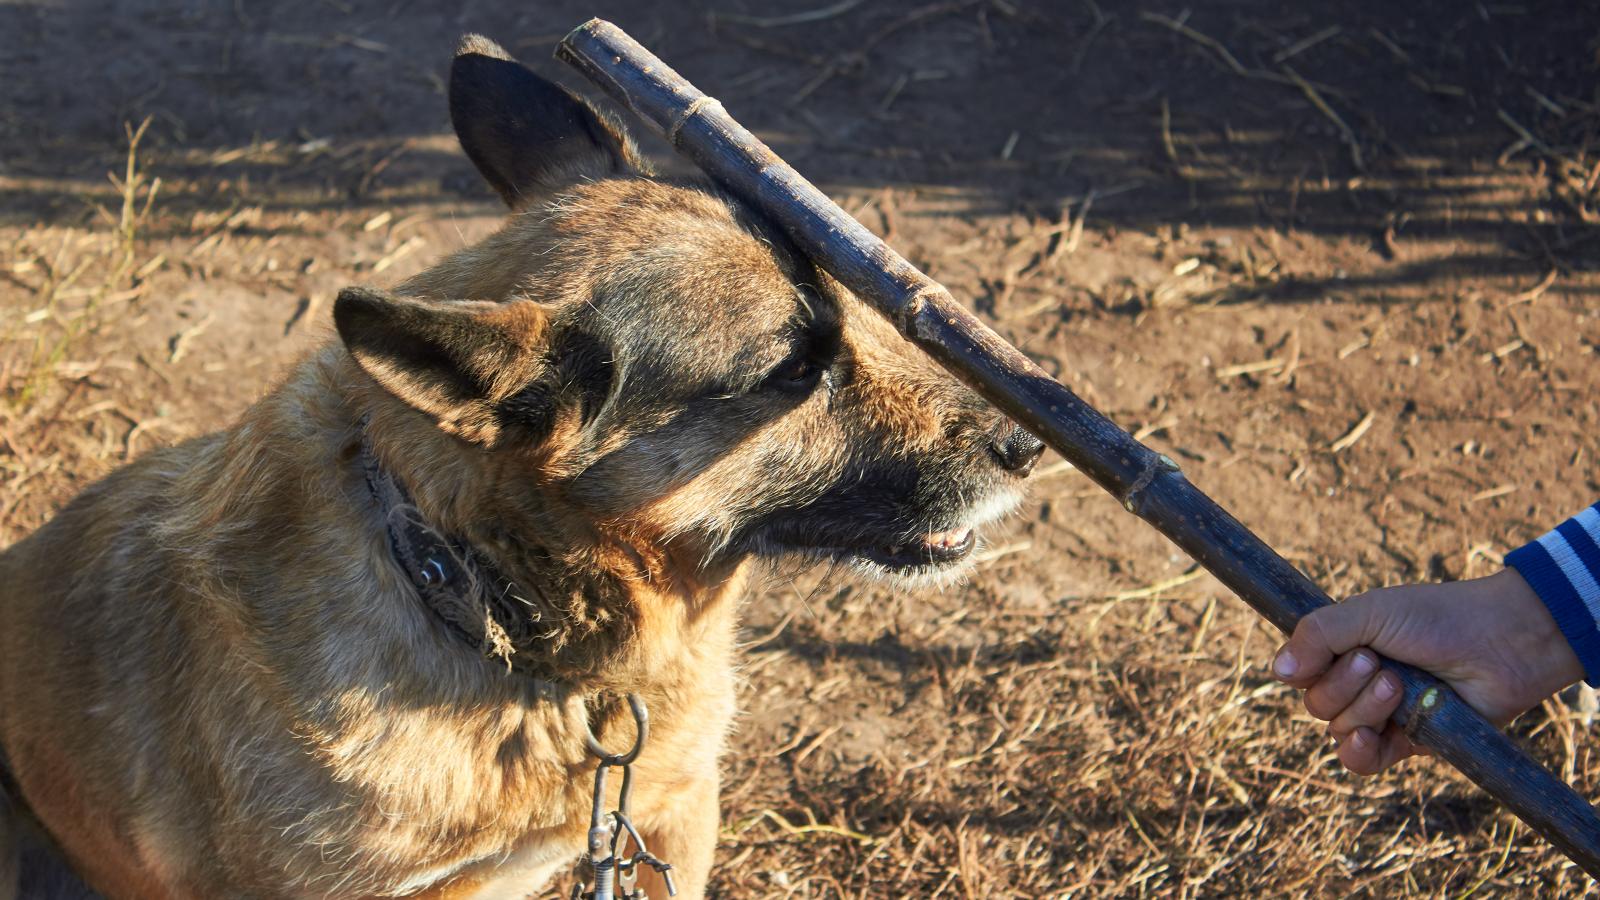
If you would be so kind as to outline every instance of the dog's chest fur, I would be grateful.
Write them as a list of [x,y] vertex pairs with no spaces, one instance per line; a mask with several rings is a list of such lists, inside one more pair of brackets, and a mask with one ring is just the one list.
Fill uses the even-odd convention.
[[[352,418],[335,355],[323,355],[254,409],[232,430],[149,456],[86,493],[47,526],[0,558],[12,627],[0,634],[0,697],[0,736],[29,795],[35,814],[70,842],[64,849],[80,869],[101,884],[151,884],[153,893],[182,896],[187,884],[226,889],[230,896],[405,894],[433,886],[440,896],[504,895],[507,880],[528,892],[581,851],[588,824],[593,763],[584,750],[582,723],[590,687],[636,689],[649,705],[654,730],[638,766],[635,804],[645,824],[671,793],[715,780],[716,763],[733,710],[732,652],[737,575],[693,598],[650,596],[660,585],[632,584],[641,618],[600,675],[581,685],[512,675],[466,648],[417,601],[372,519],[359,466],[350,456]],[[626,709],[613,701],[597,730],[604,742],[625,747],[633,739]],[[63,731],[51,708],[87,710],[85,720]],[[70,573],[51,562],[69,552],[82,562]],[[55,658],[48,671],[29,662]]]

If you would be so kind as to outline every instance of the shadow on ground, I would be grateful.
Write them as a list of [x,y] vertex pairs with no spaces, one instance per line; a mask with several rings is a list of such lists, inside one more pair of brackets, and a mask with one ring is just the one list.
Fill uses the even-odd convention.
[[[1373,292],[1430,279],[1439,265],[1464,274],[1588,270],[1598,264],[1592,143],[1600,118],[1592,86],[1593,35],[1572,26],[1573,5],[1553,2],[1501,7],[1360,2],[1300,12],[1267,2],[1206,2],[1186,8],[1105,11],[1092,3],[954,2],[806,5],[569,3],[525,4],[328,1],[232,3],[68,3],[0,6],[5,79],[0,91],[0,223],[81,222],[122,150],[124,123],[151,117],[150,163],[168,182],[163,199],[171,230],[195,212],[252,206],[271,212],[379,209],[396,203],[451,204],[486,196],[449,138],[443,93],[451,44],[464,31],[490,34],[546,73],[572,80],[549,56],[563,32],[594,13],[614,19],[728,106],[791,162],[837,194],[883,194],[867,224],[892,232],[894,215],[1021,216],[1048,228],[1084,210],[1100,229],[1267,228],[1354,243],[1389,261],[1343,287]],[[1325,278],[1280,284],[1270,298],[1303,301],[1325,293]],[[1407,261],[1404,247],[1432,241],[1459,242],[1468,252]]]

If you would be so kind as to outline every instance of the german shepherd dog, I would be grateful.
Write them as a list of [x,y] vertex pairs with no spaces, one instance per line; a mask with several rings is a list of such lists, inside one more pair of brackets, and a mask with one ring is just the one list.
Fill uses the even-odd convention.
[[332,309],[338,335],[226,430],[148,454],[84,491],[50,522],[0,556],[0,897],[93,891],[113,898],[518,897],[537,891],[585,851],[594,781],[586,735],[617,751],[634,740],[626,694],[643,699],[653,727],[634,770],[633,818],[655,854],[673,865],[680,897],[703,897],[717,837],[718,764],[734,714],[737,612],[751,568],[783,556],[830,560],[909,582],[954,577],[973,554],[976,529],[1012,509],[1042,445],[936,368],[860,301],[806,262],[769,224],[710,184],[655,177],[619,123],[472,35],[453,61],[451,115],[463,150],[512,210],[505,227],[392,290],[345,289]]

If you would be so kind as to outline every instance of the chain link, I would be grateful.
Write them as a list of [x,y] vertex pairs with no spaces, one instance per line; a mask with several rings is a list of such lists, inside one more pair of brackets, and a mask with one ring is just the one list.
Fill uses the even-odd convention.
[[[588,835],[587,859],[594,885],[586,893],[584,884],[574,885],[572,900],[648,900],[645,891],[636,885],[641,866],[648,866],[663,877],[669,897],[678,894],[671,873],[672,866],[650,853],[643,838],[633,824],[630,811],[633,782],[632,765],[644,747],[648,736],[648,713],[642,699],[630,693],[627,699],[636,724],[637,736],[633,747],[625,754],[610,754],[597,740],[585,716],[584,723],[588,751],[598,759],[590,829]],[[623,779],[617,809],[608,813],[604,811],[608,771],[620,767]],[[630,856],[622,855],[630,840],[635,850]]]

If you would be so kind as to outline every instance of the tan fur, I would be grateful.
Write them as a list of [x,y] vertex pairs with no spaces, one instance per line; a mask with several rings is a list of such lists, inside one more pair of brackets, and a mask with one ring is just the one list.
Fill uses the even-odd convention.
[[[361,381],[346,357],[332,349],[320,354],[230,431],[147,456],[93,488],[39,532],[0,557],[0,576],[7,580],[0,648],[0,736],[31,807],[90,881],[112,896],[387,895],[427,872],[445,873],[446,883],[482,880],[476,870],[524,846],[553,842],[580,848],[587,822],[592,765],[583,749],[579,695],[534,684],[452,647],[395,577],[383,539],[364,518],[365,488],[354,460],[352,407],[340,386]],[[685,595],[677,584],[641,585],[633,594],[639,639],[620,649],[606,678],[643,695],[655,727],[637,776],[643,825],[653,825],[664,797],[711,782],[733,703],[731,675],[734,601],[743,581],[736,569]],[[623,745],[633,729],[625,712],[614,711],[601,735]],[[453,447],[431,435],[415,437],[443,468]],[[427,481],[417,481],[419,506],[438,508]],[[267,583],[271,588],[244,596],[239,588]],[[56,562],[65,557],[79,561],[71,574]]]
[[[147,455],[88,489],[36,533],[0,554],[0,747],[29,810],[83,879],[109,897],[500,897],[531,893],[574,861],[585,845],[594,767],[582,740],[588,718],[607,747],[626,749],[634,732],[622,695],[636,691],[649,707],[652,735],[636,767],[635,817],[656,855],[673,863],[683,898],[703,897],[716,841],[718,764],[733,717],[737,606],[754,559],[792,553],[866,562],[876,548],[992,517],[1017,495],[990,452],[1002,421],[915,353],[861,303],[808,267],[748,213],[713,190],[613,170],[637,158],[614,147],[589,164],[565,142],[553,174],[525,161],[489,174],[517,208],[504,229],[386,294],[348,290],[334,307],[342,341],[319,350],[229,429]],[[516,664],[484,656],[440,625],[396,563],[361,465],[364,438],[383,467],[409,488],[422,522],[468,541],[520,587],[535,637],[504,649]],[[15,887],[18,811],[0,806],[0,899]],[[493,123],[456,123],[481,167],[518,149],[493,146]],[[493,85],[493,74],[452,82],[452,92]],[[502,59],[469,41],[474,65]],[[813,380],[779,390],[791,368]]]

